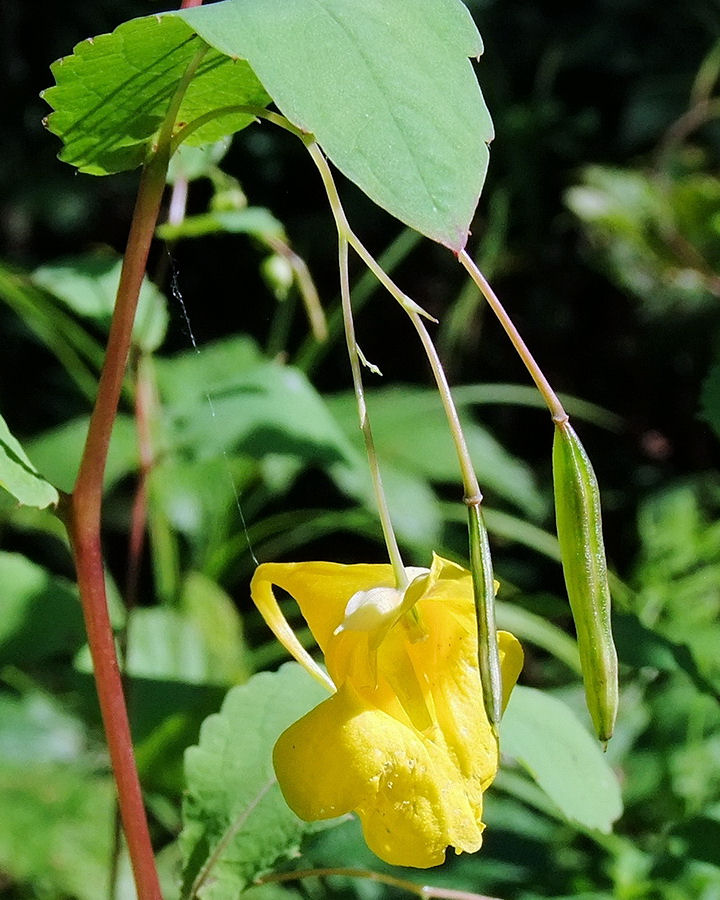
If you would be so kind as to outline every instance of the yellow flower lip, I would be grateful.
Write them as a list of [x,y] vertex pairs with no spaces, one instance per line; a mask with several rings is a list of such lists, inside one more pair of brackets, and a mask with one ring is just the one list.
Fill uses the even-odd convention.
[[[471,573],[436,555],[430,569],[407,570],[412,582],[404,592],[395,588],[390,565],[344,565],[327,562],[262,564],[250,584],[253,599],[276,636],[301,665],[328,688],[332,695],[280,735],[273,756],[278,781],[288,804],[302,819],[315,820],[357,812],[369,847],[388,863],[425,868],[442,862],[448,845],[460,852],[475,852],[482,844],[482,796],[498,770],[498,747],[484,711],[477,657],[477,643]],[[273,591],[274,586],[292,594],[324,655],[327,673],[301,645],[281,611]],[[498,636],[505,701],[522,667],[522,650],[514,636],[502,631]]]

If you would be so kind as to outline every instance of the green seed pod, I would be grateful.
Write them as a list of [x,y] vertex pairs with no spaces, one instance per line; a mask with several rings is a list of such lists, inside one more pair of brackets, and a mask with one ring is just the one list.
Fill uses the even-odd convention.
[[565,581],[576,630],[587,704],[599,740],[606,742],[612,736],[618,705],[618,685],[617,656],[612,636],[610,616],[610,595],[602,530],[599,491],[596,477],[589,459],[575,432],[567,420],[556,425],[553,447],[553,472],[557,529]]
[[468,514],[470,557],[478,635],[478,658],[484,705],[488,720],[496,736],[502,713],[502,685],[495,617],[495,588],[488,536],[479,503],[468,503]]

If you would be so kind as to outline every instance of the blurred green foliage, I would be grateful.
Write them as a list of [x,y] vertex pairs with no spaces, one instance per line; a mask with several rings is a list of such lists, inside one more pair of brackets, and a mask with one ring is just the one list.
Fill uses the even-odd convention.
[[[620,718],[606,757],[622,784],[624,813],[609,834],[572,822],[513,758],[487,797],[485,846],[477,856],[453,858],[434,873],[406,873],[414,881],[514,899],[715,900],[720,897],[720,455],[720,156],[718,93],[720,10],[706,0],[652,6],[647,0],[596,0],[586,5],[480,0],[469,4],[487,45],[478,73],[497,128],[487,185],[473,229],[472,247],[555,385],[603,407],[571,406],[600,477],[623,683]],[[126,647],[131,719],[168,897],[176,896],[183,752],[198,741],[201,723],[251,674],[285,659],[249,607],[247,585],[254,559],[382,560],[383,552],[348,389],[349,379],[336,320],[335,243],[323,198],[297,147],[262,126],[186,165],[189,215],[183,227],[165,224],[151,263],[146,327],[140,329],[108,463],[105,533],[113,620]],[[142,0],[58,7],[39,23],[31,4],[3,5],[0,66],[8,106],[0,178],[3,266],[0,272],[0,411],[41,474],[65,491],[72,486],[99,368],[112,288],[137,179],[78,177],[56,160],[57,142],[40,127],[49,63],[80,40],[164,5]],[[112,855],[118,859],[115,897],[133,897],[124,856],[114,852],[112,794],[64,532],[50,512],[22,506],[0,494],[2,621],[0,638],[0,898],[106,897]],[[417,300],[441,319],[440,336],[489,508],[488,520],[501,587],[498,617],[526,642],[525,684],[563,702],[588,726],[553,535],[549,462],[550,427],[517,389],[525,374],[448,256],[398,233],[398,226],[346,184],[348,210],[363,239],[380,252],[387,247],[393,273]],[[419,349],[392,305],[362,279],[357,290],[359,343],[386,381],[369,380],[368,400],[400,540],[410,562],[424,564],[432,548],[462,559],[465,537],[452,451]],[[350,822],[306,837],[294,866],[360,866],[382,871]],[[400,897],[386,885],[334,877],[263,889],[270,897]],[[127,533],[140,483],[148,489],[148,546],[135,580],[128,574]],[[132,401],[142,385],[150,391],[152,467],[143,473]],[[328,313],[330,339],[314,345],[300,302],[316,288]],[[136,596],[128,613],[121,598]]]

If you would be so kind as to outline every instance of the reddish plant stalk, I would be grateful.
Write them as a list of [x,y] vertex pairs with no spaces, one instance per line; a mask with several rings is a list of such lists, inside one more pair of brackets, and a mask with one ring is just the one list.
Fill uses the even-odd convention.
[[100,534],[103,479],[108,449],[129,354],[135,311],[165,184],[168,156],[163,153],[152,157],[143,171],[127,244],[103,368],[76,485],[69,500],[68,524],[74,555],[79,589],[92,660],[100,708],[117,789],[119,809],[135,879],[139,900],[161,900],[161,894],[133,750],[129,723],[107,604]]

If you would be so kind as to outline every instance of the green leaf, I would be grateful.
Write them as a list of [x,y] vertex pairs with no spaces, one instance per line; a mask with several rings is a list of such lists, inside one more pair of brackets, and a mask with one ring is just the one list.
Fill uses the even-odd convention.
[[260,885],[254,886],[243,892],[243,900],[300,900],[301,896],[296,890],[289,888],[277,883],[269,883]]
[[[237,343],[237,355],[233,355],[232,344],[211,346],[209,354],[183,353],[170,360],[158,360],[158,378],[177,446],[190,449],[201,459],[216,458],[227,469],[223,454],[240,451],[256,459],[271,460],[276,471],[280,460],[301,464],[288,470],[291,479],[308,466],[321,467],[344,492],[375,510],[375,500],[362,445],[353,442],[358,429],[348,425],[347,435],[334,418],[334,404],[328,409],[327,398],[320,396],[302,373],[293,367],[264,362],[256,363],[252,345]],[[398,532],[402,539],[425,549],[440,532],[441,522],[434,491],[402,462],[398,465],[393,462],[383,468],[384,482]],[[196,498],[183,498],[184,487],[174,487],[167,477],[169,469],[154,479],[161,492],[167,513],[176,526],[188,532],[207,519],[199,515],[202,502],[209,509],[210,495],[229,497],[217,486],[228,480],[221,471],[204,487],[194,482],[192,473],[186,479]],[[188,513],[183,525],[181,514]]]
[[193,238],[220,233],[247,234],[263,239],[284,238],[284,230],[282,224],[264,207],[248,207],[240,210],[215,210],[210,212],[187,217],[181,222],[176,224],[166,223],[157,227],[157,235],[164,240],[173,241],[183,238]]
[[[38,268],[32,275],[32,281],[50,292],[74,312],[101,325],[104,330],[108,330],[114,308],[122,264],[121,258],[112,253],[100,252],[58,261]],[[142,350],[150,353],[157,349],[164,339],[168,321],[168,315],[166,299],[152,282],[144,277],[140,291],[133,330],[134,343]]]
[[713,866],[718,866],[718,848],[720,844],[720,820],[708,816],[698,815],[698,816],[685,821],[673,829],[671,833],[674,837],[682,838],[683,844],[683,855],[690,858],[703,861]]
[[509,631],[521,640],[532,643],[550,653],[563,662],[574,672],[581,675],[581,670],[577,644],[573,638],[543,617],[529,611],[521,606],[502,600],[496,603],[496,618],[498,628]]
[[[143,776],[152,787],[178,794],[182,788],[181,758],[183,750],[195,741],[202,721],[219,706],[227,688],[213,672],[214,649],[207,646],[199,627],[192,621],[175,610],[154,607],[135,609],[129,618],[128,653],[127,671],[132,699],[130,706],[130,720],[140,768]],[[74,661],[76,683],[85,714],[95,721],[97,715],[96,690],[92,676],[93,667],[89,649],[86,644],[76,655]]]
[[56,762],[69,762],[78,758],[86,743],[86,730],[81,721],[65,712],[54,699],[42,692],[33,690],[20,697],[0,693],[0,759],[3,765],[23,765]]
[[211,46],[226,54],[246,58],[279,108],[296,126],[313,133],[335,165],[381,207],[420,232],[458,251],[464,246],[488,165],[488,144],[493,138],[492,124],[468,58],[481,55],[483,45],[466,7],[458,0],[296,0],[227,0],[168,15],[188,22]]
[[205,177],[211,177],[213,173],[217,171],[217,165],[227,153],[232,139],[229,135],[216,142],[199,146],[191,146],[186,142],[179,147],[171,159],[167,176],[168,183],[173,185],[178,178],[189,182]]
[[103,348],[74,318],[59,308],[55,300],[47,291],[38,289],[24,272],[0,263],[0,297],[22,320],[24,324],[59,360],[68,374],[90,401],[94,401],[97,389],[96,371],[101,368],[103,359]]
[[720,700],[720,682],[716,685],[701,672],[688,644],[675,641],[645,626],[634,613],[613,613],[613,630],[620,660],[630,666],[636,671],[645,666],[668,672],[683,671],[699,691]]
[[31,883],[35,889],[17,896],[73,897],[79,900],[95,900],[108,894],[108,866],[115,813],[114,790],[110,777],[97,777],[81,767],[56,764],[34,765],[22,762],[0,766],[0,792],[4,812],[0,818],[0,869],[8,880]]
[[[192,378],[185,380],[167,379],[173,367],[165,365],[158,370],[162,375],[161,385],[169,387],[168,417],[180,445],[195,448],[199,455],[206,457],[238,448],[258,458],[270,453],[283,453],[313,460],[319,467],[355,457],[355,451],[317,393],[302,373],[292,367],[269,363],[217,373],[217,381],[212,372],[204,372],[205,364],[203,355],[194,354],[194,364],[186,357],[180,360],[183,370],[192,369]],[[212,389],[202,391],[204,384]]]
[[528,687],[516,687],[501,723],[501,747],[504,754],[517,760],[529,773],[569,821],[607,833],[623,810],[619,785],[599,746],[564,703],[548,694]]
[[128,618],[128,672],[133,676],[148,679],[175,681],[192,684],[206,684],[219,683],[214,670],[211,647],[206,644],[197,624],[176,610],[155,607],[134,609]]
[[0,486],[14,496],[21,504],[41,508],[58,503],[59,496],[55,487],[43,478],[31,462],[20,444],[10,431],[3,417],[0,414]]
[[181,598],[181,606],[185,615],[197,628],[205,645],[211,652],[212,682],[230,684],[244,681],[248,676],[248,664],[249,654],[243,635],[242,621],[233,602],[218,584],[199,572],[190,572],[186,577]]
[[[210,44],[182,101],[176,128],[215,111],[238,105],[265,106],[271,97],[292,122],[315,135],[334,163],[378,204],[420,232],[458,251],[464,247],[486,173],[493,127],[468,57],[479,57],[483,45],[466,7],[458,0],[367,0],[362,4],[324,0],[251,0],[227,0],[207,6],[129,21],[110,33],[83,42],[51,68],[57,83],[42,95],[55,110],[47,119],[48,128],[64,141],[60,158],[87,173],[107,174],[137,167],[144,161],[180,80],[199,50]],[[211,118],[186,139],[194,146],[209,143],[246,127],[253,119],[248,113],[230,112]]]
[[156,373],[161,394],[169,404],[188,404],[192,401],[207,403],[208,395],[231,390],[241,378],[243,372],[263,361],[263,357],[255,341],[247,335],[235,335],[211,343],[203,344],[201,354],[194,350],[183,351],[169,358],[156,360]]
[[[30,451],[43,469],[62,490],[70,491],[73,487],[80,461],[90,419],[84,417],[69,421],[33,439],[29,444]],[[117,416],[114,424],[104,479],[104,484],[106,489],[128,474],[137,470],[139,464],[136,433],[134,421],[131,417],[122,414]]]
[[[128,651],[126,667],[131,678],[197,685],[229,685],[246,674],[242,660],[244,648],[239,617],[229,599],[219,587],[197,573],[193,573],[186,586],[182,610],[158,607],[136,608],[128,616]],[[88,647],[84,646],[75,658],[75,665],[79,672],[92,672],[92,663]]]
[[0,665],[10,663],[21,666],[40,662],[64,653],[70,655],[82,644],[85,635],[81,610],[75,586],[61,578],[51,575],[48,571],[20,554],[0,552],[0,583],[2,587],[2,615],[0,619]]
[[184,829],[180,838],[184,859],[183,898],[197,896],[206,900],[221,900],[236,896],[261,873],[268,870],[278,859],[296,854],[302,835],[311,827],[300,821],[286,806],[276,782],[271,761],[272,749],[281,732],[327,696],[326,692],[295,663],[289,663],[273,674],[263,673],[255,676],[245,685],[232,689],[226,698],[221,711],[207,719],[202,728],[199,745],[188,750],[185,757],[187,789],[184,805]]
[[[444,412],[436,391],[407,385],[397,385],[392,387],[365,391],[377,450],[381,461],[410,473],[422,476],[427,482],[460,484],[459,466]],[[531,516],[539,516],[545,507],[531,472],[523,462],[510,455],[487,431],[461,412],[461,422],[483,491],[493,491],[518,506]],[[351,437],[357,434],[357,412],[353,394],[342,394],[326,398],[331,410]]]
[[[73,53],[51,66],[57,84],[45,91],[42,96],[56,110],[48,117],[47,128],[62,139],[64,146],[58,157],[84,172],[100,175],[132,169],[142,164],[183,74],[204,44],[178,16],[150,16],[123,23],[114,32],[86,40],[76,46]],[[269,97],[246,62],[210,49],[203,57],[182,101],[177,120],[178,126],[216,109],[238,104],[265,105]],[[254,120],[247,114],[231,113],[214,119],[193,133],[187,141],[191,146],[209,143],[242,129]]]

